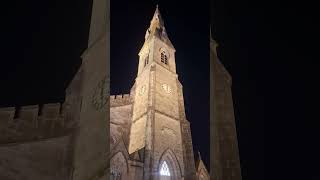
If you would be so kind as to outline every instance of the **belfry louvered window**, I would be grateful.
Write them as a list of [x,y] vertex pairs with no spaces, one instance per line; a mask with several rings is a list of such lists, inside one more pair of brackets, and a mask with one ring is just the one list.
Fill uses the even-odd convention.
[[163,162],[160,169],[160,175],[165,176],[170,176],[170,173],[169,168],[166,162],[167,161],[163,161]]
[[164,50],[163,52],[162,50],[161,55],[161,62],[167,65],[168,63],[168,58]]

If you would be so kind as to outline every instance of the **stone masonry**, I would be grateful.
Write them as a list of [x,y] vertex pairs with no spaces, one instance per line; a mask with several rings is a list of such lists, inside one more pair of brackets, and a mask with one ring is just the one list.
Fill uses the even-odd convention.
[[[129,94],[110,96],[111,143],[111,179],[132,179],[137,180],[143,179],[148,180],[177,179],[193,180],[198,179],[195,161],[193,151],[190,124],[186,117],[184,106],[183,91],[183,87],[179,80],[176,72],[175,55],[175,49],[168,37],[165,29],[163,20],[157,7],[149,27],[146,32],[145,40],[144,44],[139,53],[139,58],[138,73],[134,84]],[[206,167],[202,164],[201,170],[202,174],[206,172],[206,177],[209,177],[208,172],[202,169]],[[162,171],[165,165],[167,175]]]
[[229,180],[241,180],[241,175],[231,89],[231,77],[217,58],[216,51],[216,43],[211,39],[211,70],[214,83],[210,84],[215,94],[209,98],[215,103],[211,108],[211,116],[213,120],[210,125],[213,130],[210,146],[213,152],[210,175],[199,155],[198,162],[194,159],[190,125],[185,113],[183,94],[183,87],[178,78],[175,61],[175,49],[166,32],[163,20],[157,7],[149,27],[146,32],[144,44],[139,53],[139,63],[137,76],[129,94],[110,95],[109,42],[110,38],[109,21],[109,0],[93,0],[93,6],[88,47],[82,55],[82,64],[66,90],[66,98],[64,103],[24,106],[19,108],[9,107],[0,109],[0,180],[33,180],[37,179],[48,180],[100,180],[104,179],[143,180],[196,180],[200,179]]
[[218,44],[210,37],[210,71],[211,81],[210,85],[211,91],[210,99],[211,103],[210,112],[210,126],[211,130],[210,135],[211,138],[210,147],[212,151],[211,164],[211,175],[210,175],[213,179],[232,180],[241,180],[241,172],[239,154],[236,130],[235,120],[233,106],[232,94],[231,90],[232,80],[230,75],[219,60],[217,54],[216,48]]

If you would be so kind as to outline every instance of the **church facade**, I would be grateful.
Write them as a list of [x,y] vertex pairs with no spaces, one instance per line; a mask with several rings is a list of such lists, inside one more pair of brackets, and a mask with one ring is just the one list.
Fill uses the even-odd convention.
[[210,106],[211,129],[214,130],[210,140],[210,148],[214,154],[210,159],[210,172],[205,166],[199,155],[196,161],[193,151],[190,124],[186,116],[184,107],[183,90],[176,71],[175,56],[175,49],[168,36],[158,8],[155,12],[145,36],[145,42],[139,53],[139,63],[137,76],[129,94],[115,95],[110,96],[109,92],[110,72],[109,66],[110,54],[110,6],[108,0],[93,0],[88,46],[82,55],[82,63],[66,90],[66,97],[63,103],[54,103],[39,105],[23,106],[19,108],[12,107],[0,108],[0,180],[33,180],[37,179],[48,180],[103,180],[108,179],[121,180],[168,180],[206,180],[210,179],[219,180],[241,180],[241,172],[232,102],[231,83],[231,77],[217,58],[216,49],[217,44],[212,40],[210,53],[213,76],[214,86],[214,96],[210,96],[210,102],[215,101],[214,106]]
[[110,162],[112,179],[169,179],[173,180],[188,179],[209,179],[209,174],[200,158],[196,164],[194,157],[191,134],[190,124],[186,116],[184,107],[183,90],[176,71],[175,54],[175,49],[168,36],[158,6],[146,32],[144,44],[139,53],[139,63],[137,76],[129,94],[116,95],[110,96],[110,128],[111,158]]

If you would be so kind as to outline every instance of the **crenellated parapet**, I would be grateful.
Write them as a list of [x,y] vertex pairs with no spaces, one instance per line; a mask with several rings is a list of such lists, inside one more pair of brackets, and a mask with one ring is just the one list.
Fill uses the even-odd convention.
[[129,94],[123,94],[121,95],[111,95],[110,98],[110,107],[114,107],[127,105],[132,104],[132,102],[133,100],[131,95]]
[[23,106],[19,108],[11,107],[4,108],[0,108],[0,143],[7,143],[23,141],[28,141],[47,138],[60,136],[65,134],[71,130],[75,125],[75,121],[67,116],[69,106],[66,104],[54,103],[49,104],[37,105]]

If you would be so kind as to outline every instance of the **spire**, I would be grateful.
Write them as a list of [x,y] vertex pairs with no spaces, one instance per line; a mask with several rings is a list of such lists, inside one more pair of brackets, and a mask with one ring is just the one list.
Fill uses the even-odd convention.
[[168,37],[166,30],[164,26],[164,22],[162,18],[160,12],[159,7],[160,6],[156,5],[156,9],[152,19],[150,23],[150,27],[148,28],[145,36],[145,40],[148,41],[150,38],[155,37],[159,38],[161,40],[174,49],[174,48]]
[[156,8],[153,18],[152,18],[150,27],[153,26],[155,26],[152,28],[162,28],[160,27],[164,28],[164,23],[162,18],[160,12],[158,4],[157,3]]
[[210,45],[213,49],[216,54],[216,48],[218,47],[218,43],[214,40],[212,36],[212,32],[211,25],[210,26]]
[[90,25],[89,38],[88,46],[90,47],[93,44],[100,38],[105,35],[107,31],[107,27],[110,25],[109,22],[109,5],[106,0],[93,0],[92,3],[92,12]]

